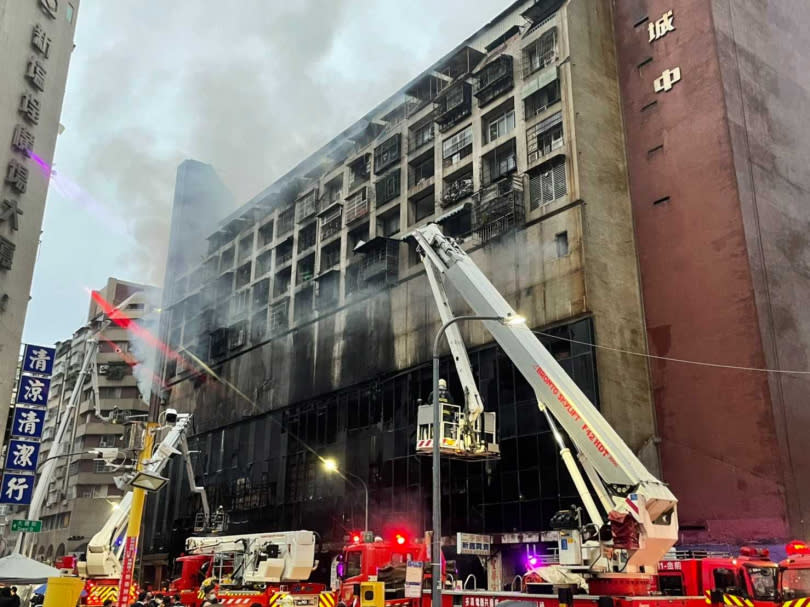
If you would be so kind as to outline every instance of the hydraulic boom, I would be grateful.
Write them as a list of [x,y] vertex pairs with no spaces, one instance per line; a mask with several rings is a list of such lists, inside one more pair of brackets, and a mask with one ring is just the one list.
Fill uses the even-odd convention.
[[[643,566],[647,572],[654,572],[658,562],[675,543],[678,533],[676,508],[677,500],[665,484],[653,476],[546,349],[529,328],[523,325],[507,325],[498,321],[483,321],[484,325],[534,390],[540,409],[549,413],[566,432],[576,447],[580,460],[606,513],[613,510],[628,514],[636,521],[639,532],[639,547],[628,552],[627,572],[636,572]],[[434,223],[412,232],[420,248],[432,287],[435,282],[434,274],[453,286],[477,316],[506,318],[516,316],[515,312],[457,242],[444,236]],[[577,469],[575,479],[579,478],[578,487],[593,520],[596,507]],[[576,466],[569,451],[568,467]],[[443,320],[447,312],[438,301]]]

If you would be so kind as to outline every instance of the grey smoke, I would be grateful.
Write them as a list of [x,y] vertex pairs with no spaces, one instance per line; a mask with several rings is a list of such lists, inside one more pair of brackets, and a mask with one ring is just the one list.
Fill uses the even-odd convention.
[[69,89],[73,111],[63,117],[78,149],[59,148],[58,159],[74,154],[62,164],[77,173],[71,176],[119,217],[133,237],[114,253],[123,273],[135,280],[162,284],[175,168],[185,157],[213,164],[239,203],[244,202],[369,110],[507,6],[503,0],[475,2],[418,0],[412,3],[304,0],[286,3],[246,0],[231,4],[206,0],[179,0],[173,3],[122,1],[82,4]]

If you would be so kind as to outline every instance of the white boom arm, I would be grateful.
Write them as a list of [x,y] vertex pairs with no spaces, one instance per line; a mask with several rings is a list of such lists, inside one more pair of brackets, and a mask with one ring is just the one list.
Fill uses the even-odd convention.
[[[123,535],[126,529],[132,504],[132,491],[125,494],[116,508],[99,531],[92,537],[87,546],[86,565],[80,573],[93,578],[119,578],[121,573],[120,548],[116,546],[116,540]],[[163,471],[172,455],[179,453],[177,446],[184,446],[186,432],[190,426],[191,414],[178,414],[177,420],[155,450],[152,456],[144,465],[145,470],[158,474]],[[207,499],[203,492],[203,503],[207,510]],[[193,487],[194,481],[193,476],[189,480]]]
[[[547,409],[566,432],[595,475],[589,473],[589,478],[601,486],[594,487],[599,495],[611,494],[617,511],[629,513],[639,524],[639,549],[631,553],[628,563],[628,571],[636,571],[643,565],[647,571],[654,571],[657,563],[677,540],[678,528],[676,510],[677,500],[667,486],[652,475],[541,343],[529,328],[523,325],[507,326],[497,321],[483,321],[484,325],[534,390],[539,404]],[[454,241],[445,237],[434,223],[412,232],[423,253],[425,265],[431,264],[439,274],[457,290],[475,315],[506,318],[516,313],[461,247]]]
[[191,537],[186,540],[186,551],[191,554],[239,554],[238,574],[245,583],[292,582],[306,581],[317,564],[315,560],[316,534],[310,531],[294,531],[263,533],[227,536],[199,537]]
[[[98,337],[112,323],[111,319],[107,318],[101,324],[99,328],[87,341],[87,346],[84,358],[77,378],[51,446],[42,466],[33,493],[27,516],[28,520],[36,520],[40,518],[43,503],[55,474],[58,459],[64,456],[65,451],[70,449],[71,437],[68,429],[75,414],[75,408],[84,385],[86,376],[90,368],[96,370],[95,361],[98,348]],[[16,550],[24,554],[29,553],[33,546],[33,537],[21,533],[17,540]],[[137,294],[133,294],[118,305],[115,310],[124,308]]]
[[[474,424],[484,410],[480,395],[471,368],[468,355],[457,324],[451,324],[445,331],[446,336],[464,392],[466,410],[468,423]],[[442,284],[434,269],[431,265],[426,265],[426,272],[430,286],[436,300],[442,322],[445,323],[453,318],[453,313]]]

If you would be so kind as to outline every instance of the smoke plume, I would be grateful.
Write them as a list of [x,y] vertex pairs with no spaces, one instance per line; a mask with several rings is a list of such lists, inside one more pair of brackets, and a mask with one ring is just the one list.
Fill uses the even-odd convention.
[[462,0],[365,3],[342,0],[305,0],[289,3],[241,0],[237,9],[212,0],[179,0],[170,4],[120,0],[113,2],[82,4],[63,120],[68,128],[60,143],[59,168],[111,209],[131,237],[117,254],[122,273],[139,281],[161,284],[168,238],[170,210],[176,166],[186,157],[212,164],[241,204],[399,88],[505,7],[503,0],[487,0],[470,5]]

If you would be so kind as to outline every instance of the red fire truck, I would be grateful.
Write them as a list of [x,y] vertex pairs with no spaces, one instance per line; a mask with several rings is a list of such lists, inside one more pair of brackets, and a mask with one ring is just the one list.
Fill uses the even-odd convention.
[[199,607],[207,596],[215,596],[221,604],[248,605],[255,602],[264,607],[318,607],[320,596],[325,589],[325,585],[308,582],[311,573],[317,564],[315,560],[316,535],[310,530],[225,536],[191,537],[186,540],[186,554],[175,559],[180,566],[179,576],[170,583],[169,593],[181,595],[181,602],[189,607]]

